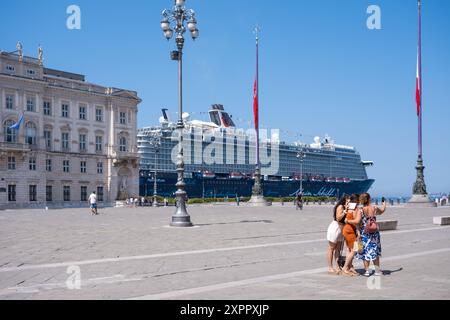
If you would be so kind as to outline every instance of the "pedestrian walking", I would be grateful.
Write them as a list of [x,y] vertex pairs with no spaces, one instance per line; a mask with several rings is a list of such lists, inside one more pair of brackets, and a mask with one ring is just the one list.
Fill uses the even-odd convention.
[[296,201],[295,199],[296,205],[296,210],[302,210],[303,208],[303,201],[302,194],[303,193],[299,192],[296,197]]
[[97,204],[97,197],[95,192],[92,192],[89,197],[88,200],[89,206],[90,204],[91,214],[94,215],[98,215]]

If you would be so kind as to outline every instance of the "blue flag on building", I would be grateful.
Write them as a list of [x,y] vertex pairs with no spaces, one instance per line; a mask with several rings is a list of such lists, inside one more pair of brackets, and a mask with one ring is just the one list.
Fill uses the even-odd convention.
[[24,115],[22,115],[17,123],[16,123],[9,128],[10,129],[15,130],[19,130],[20,127],[24,119]]

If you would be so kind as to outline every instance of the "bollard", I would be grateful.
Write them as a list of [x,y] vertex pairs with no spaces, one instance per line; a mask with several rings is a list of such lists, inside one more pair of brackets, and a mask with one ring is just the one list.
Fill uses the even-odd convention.
[[385,221],[378,221],[379,231],[388,231],[395,230],[397,229],[398,221],[396,220],[389,220]]
[[438,225],[444,226],[445,225],[450,225],[450,217],[433,217],[433,224]]

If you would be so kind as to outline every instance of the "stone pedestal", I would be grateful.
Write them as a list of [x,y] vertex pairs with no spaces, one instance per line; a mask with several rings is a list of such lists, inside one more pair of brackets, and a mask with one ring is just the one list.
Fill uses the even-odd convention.
[[248,206],[256,207],[261,206],[270,206],[271,204],[261,195],[253,195],[249,201],[247,203]]
[[425,168],[423,164],[423,160],[421,156],[418,157],[416,169],[417,173],[416,180],[413,187],[413,196],[406,205],[408,206],[423,207],[434,207],[437,205],[429,199],[426,189],[426,186],[424,176],[424,170]]
[[412,207],[410,206],[417,207],[436,207],[436,203],[430,200],[427,194],[414,194],[406,205],[408,207]]
[[267,202],[263,195],[263,192],[261,180],[261,175],[260,170],[258,167],[255,172],[255,181],[254,185],[252,189],[252,194],[251,198],[247,204],[247,205],[255,207],[260,206],[267,206],[271,205],[271,204]]

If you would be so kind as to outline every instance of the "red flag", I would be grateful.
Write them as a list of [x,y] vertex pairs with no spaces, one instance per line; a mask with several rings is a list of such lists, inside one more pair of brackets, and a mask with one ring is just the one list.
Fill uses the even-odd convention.
[[259,128],[259,114],[258,105],[259,107],[258,98],[258,84],[257,79],[255,79],[254,86],[254,92],[253,105],[254,117],[255,125],[255,129],[258,130]]
[[421,106],[421,85],[420,66],[419,57],[418,55],[417,65],[416,84],[416,98],[417,112],[417,116],[420,116]]
[[418,42],[417,63],[416,84],[416,96],[417,116],[421,118],[421,113],[422,93],[422,78],[421,80],[422,73],[421,66],[422,68],[421,61],[421,5],[420,0],[418,0]]

